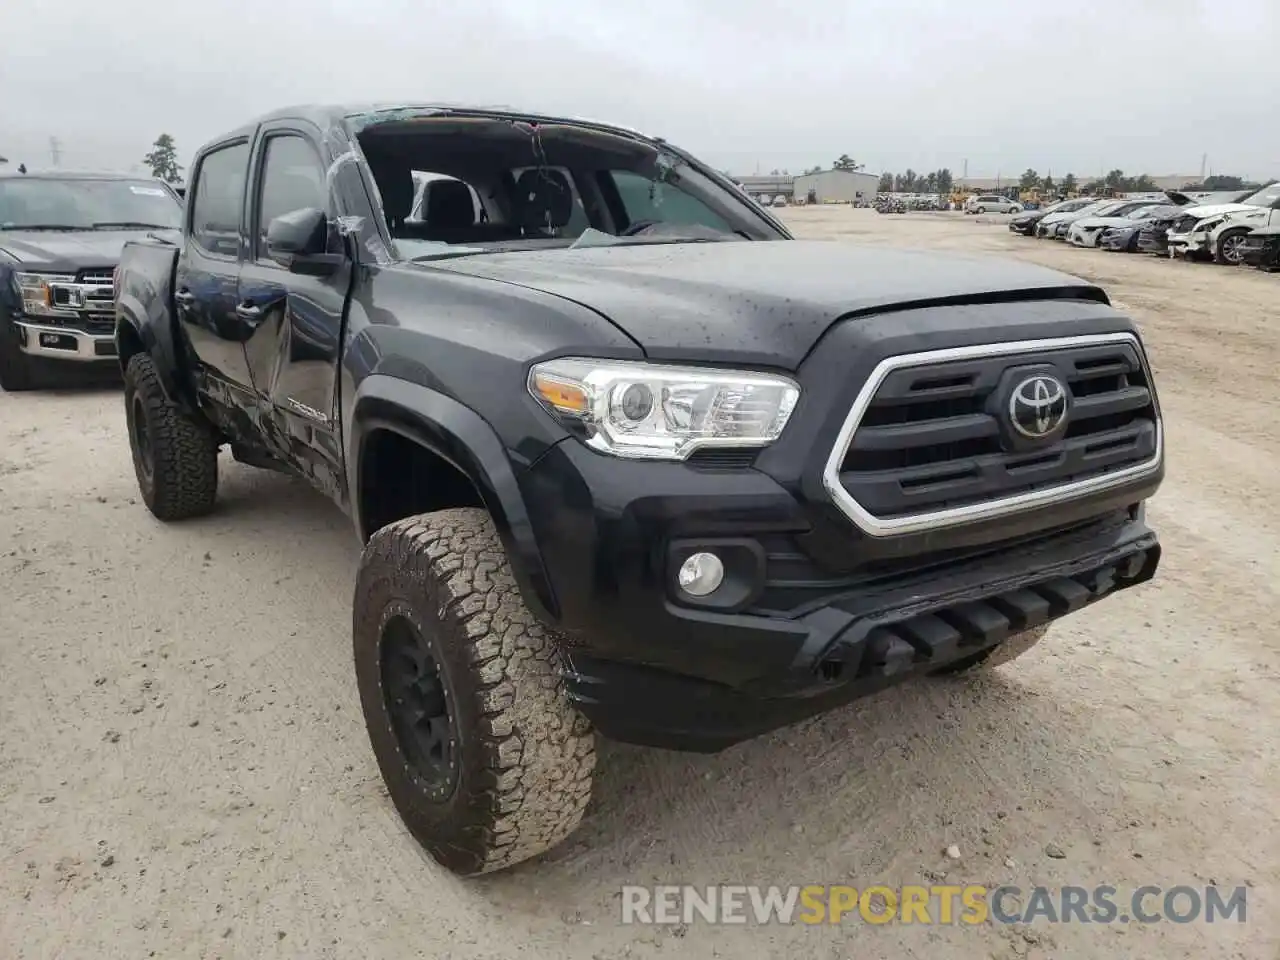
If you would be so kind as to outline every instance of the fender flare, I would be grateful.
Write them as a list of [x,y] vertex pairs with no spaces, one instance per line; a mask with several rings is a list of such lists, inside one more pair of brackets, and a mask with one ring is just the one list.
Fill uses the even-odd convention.
[[512,572],[526,600],[540,618],[551,623],[560,620],[558,606],[519,484],[505,447],[489,423],[465,405],[425,386],[386,375],[372,374],[357,387],[344,432],[344,456],[352,515],[362,544],[372,536],[363,519],[360,466],[366,439],[374,430],[390,430],[418,444],[455,467],[470,480],[492,518],[505,547]]
[[163,390],[167,398],[178,404],[188,412],[194,409],[194,394],[178,376],[177,352],[169,325],[145,322],[146,310],[141,302],[122,291],[117,299],[114,338],[123,373],[124,361],[121,339],[121,329],[127,325],[153,361]]

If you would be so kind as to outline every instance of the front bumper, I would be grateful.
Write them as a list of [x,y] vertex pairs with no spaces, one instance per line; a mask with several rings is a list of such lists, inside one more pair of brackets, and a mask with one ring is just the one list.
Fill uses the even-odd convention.
[[880,691],[908,678],[929,673],[978,653],[1024,630],[1052,622],[1109,595],[1153,578],[1162,549],[1135,509],[1133,520],[1122,526],[1036,554],[1014,556],[880,594],[841,596],[807,618],[810,633],[772,689],[743,689],[575,651],[568,652],[566,678],[570,698],[604,736],[621,741],[671,749],[712,752]]
[[1128,249],[1133,241],[1134,235],[1132,231],[1110,229],[1103,232],[1098,241],[1098,246],[1103,249],[1114,251],[1123,251]]
[[[835,570],[810,556],[821,552],[813,538],[853,539],[851,530],[815,529],[794,493],[757,469],[614,461],[570,440],[555,447],[519,480],[561,614],[557,628],[565,639],[569,696],[603,734],[616,740],[677,749],[715,751],[980,651],[1010,634],[1073,612],[1086,603],[1151,578],[1159,559],[1158,539],[1145,525],[1140,504],[1159,479],[1087,499],[982,525],[983,542],[967,543],[953,531],[915,535],[934,549],[921,559],[893,554],[908,537],[857,549],[887,551],[852,570]],[[673,574],[690,552],[714,548],[725,560],[727,582],[747,585],[718,608],[677,595]]]
[[1068,237],[1069,242],[1075,245],[1085,247],[1097,247],[1103,229],[1077,229],[1070,230]]
[[1167,255],[1172,258],[1207,252],[1208,247],[1207,240],[1207,234],[1190,232],[1179,234],[1169,234],[1167,240]]
[[37,357],[76,362],[98,362],[114,360],[118,356],[112,334],[97,334],[64,326],[43,325],[26,320],[17,320],[13,323],[17,329],[19,348],[23,353]]
[[1139,236],[1138,247],[1141,252],[1159,256],[1168,256],[1168,233],[1164,231],[1156,231],[1154,232],[1144,232]]

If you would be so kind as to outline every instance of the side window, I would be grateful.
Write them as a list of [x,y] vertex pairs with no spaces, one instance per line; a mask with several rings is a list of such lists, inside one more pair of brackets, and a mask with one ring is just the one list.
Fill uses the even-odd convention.
[[700,225],[729,233],[730,228],[723,219],[701,201],[672,184],[655,182],[629,171],[613,171],[611,175],[620,197],[630,225],[641,221],[658,221],[670,224]]
[[265,251],[265,242],[268,226],[273,219],[284,214],[306,208],[315,208],[327,212],[329,207],[325,173],[317,153],[308,141],[297,135],[276,135],[267,140],[262,174],[255,235],[257,239],[257,252],[260,257]]
[[191,237],[195,243],[210,253],[223,256],[237,257],[239,250],[239,234],[249,151],[248,143],[240,143],[219,149],[205,155],[201,162],[191,202]]

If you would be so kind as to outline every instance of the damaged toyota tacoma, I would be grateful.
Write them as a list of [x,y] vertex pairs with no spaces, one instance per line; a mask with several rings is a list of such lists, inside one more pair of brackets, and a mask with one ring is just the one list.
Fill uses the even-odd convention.
[[666,748],[713,752],[911,678],[991,667],[1026,652],[1055,620],[1154,576],[1161,550],[1143,510],[1164,475],[1162,419],[1140,333],[1095,285],[1027,264],[792,239],[785,226],[713,169],[665,141],[599,123],[494,110],[429,107],[285,109],[206,144],[195,157],[180,241],[130,243],[119,270],[115,336],[124,373],[128,435],[144,503],[169,522],[214,510],[222,446],[238,461],[305,477],[349,514],[363,546],[354,589],[353,662],[369,737],[392,800],[412,833],[442,865],[464,875],[504,868],[544,851],[575,830],[589,801],[597,736]]

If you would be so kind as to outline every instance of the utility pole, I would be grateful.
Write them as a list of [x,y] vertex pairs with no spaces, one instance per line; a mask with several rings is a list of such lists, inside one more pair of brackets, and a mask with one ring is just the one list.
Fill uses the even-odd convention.
[[58,167],[60,159],[60,145],[57,137],[50,137],[49,142],[51,163],[53,167]]

